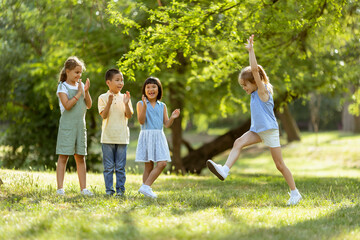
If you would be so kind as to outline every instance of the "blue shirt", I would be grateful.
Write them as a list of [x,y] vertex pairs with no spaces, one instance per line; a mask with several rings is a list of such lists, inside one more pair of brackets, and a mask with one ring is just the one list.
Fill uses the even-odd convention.
[[[146,116],[145,122],[142,126],[141,124],[141,130],[146,130],[155,129],[162,130],[163,128],[163,120],[164,108],[165,104],[157,100],[154,108],[146,98],[147,103]],[[144,103],[142,101],[138,101],[142,104]]]
[[260,98],[258,94],[258,91],[256,89],[251,95],[250,107],[251,111],[251,124],[250,131],[254,132],[256,133],[265,131],[271,129],[278,129],[278,126],[273,109],[274,108],[274,104],[272,95],[269,91],[269,98],[267,102],[263,102]]

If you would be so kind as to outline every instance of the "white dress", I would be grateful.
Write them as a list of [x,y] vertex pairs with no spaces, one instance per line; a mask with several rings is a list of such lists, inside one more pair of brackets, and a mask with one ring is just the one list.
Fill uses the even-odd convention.
[[168,145],[166,137],[163,131],[163,117],[165,104],[157,100],[155,107],[153,107],[147,99],[147,103],[146,118],[145,123],[141,126],[141,130],[139,136],[138,143],[136,151],[136,155],[135,162],[147,162],[154,161],[152,162],[164,161],[171,162],[171,159]]

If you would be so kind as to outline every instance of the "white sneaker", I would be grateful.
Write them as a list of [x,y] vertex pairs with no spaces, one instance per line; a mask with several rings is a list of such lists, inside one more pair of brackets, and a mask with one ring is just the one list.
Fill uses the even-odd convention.
[[82,196],[83,195],[88,196],[94,196],[94,194],[89,190],[85,188],[81,191]]
[[63,188],[59,189],[57,189],[56,194],[58,195],[65,196],[65,192]]
[[289,192],[290,198],[287,203],[287,206],[294,205],[298,204],[302,198],[302,197],[300,193],[291,195]]
[[144,195],[145,196],[152,198],[157,198],[157,195],[152,191],[151,187],[143,185],[142,185],[139,190],[138,192]]
[[207,160],[206,165],[207,163],[207,166],[211,172],[217,176],[220,180],[224,181],[228,175],[228,173],[227,175],[223,169],[223,166],[219,165],[221,164],[217,164],[211,160]]

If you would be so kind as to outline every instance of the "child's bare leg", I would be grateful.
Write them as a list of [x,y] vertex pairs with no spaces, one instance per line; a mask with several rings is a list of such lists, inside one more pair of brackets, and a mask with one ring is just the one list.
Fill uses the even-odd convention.
[[81,191],[82,190],[86,188],[86,167],[85,156],[83,155],[79,155],[75,154],[74,157],[76,162],[78,175],[80,187]]
[[58,189],[62,189],[63,188],[64,176],[65,174],[67,161],[69,156],[65,155],[59,155],[57,163],[56,173],[57,179],[57,185]]
[[243,147],[251,145],[257,143],[261,142],[261,139],[258,134],[257,134],[253,132],[249,131],[245,133],[242,136],[235,140],[233,147],[231,151],[225,164],[229,169],[230,169],[239,157],[240,155],[240,153]]
[[157,162],[157,164],[155,168],[151,171],[148,177],[144,183],[146,185],[151,186],[155,180],[156,180],[163,170],[166,167],[167,163],[166,161],[159,161],[161,162]]
[[287,167],[283,160],[281,151],[281,147],[278,147],[274,148],[270,148],[271,154],[274,161],[278,170],[281,172],[285,179],[291,190],[295,190],[296,186],[291,172],[290,171]]
[[146,162],[145,165],[145,167],[143,175],[143,183],[145,183],[154,167],[154,164],[151,160],[150,162]]

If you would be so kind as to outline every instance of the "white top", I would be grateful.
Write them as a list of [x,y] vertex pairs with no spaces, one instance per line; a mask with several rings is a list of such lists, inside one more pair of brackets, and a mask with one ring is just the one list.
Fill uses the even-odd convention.
[[[65,82],[61,82],[63,83],[59,83],[58,86],[56,94],[58,96],[59,100],[59,104],[61,112],[61,115],[65,110],[65,109],[60,100],[59,95],[60,92],[65,93],[68,97],[69,95],[67,88],[75,90],[78,90],[78,85],[77,81],[75,86],[73,86]],[[84,85],[82,82],[82,86],[84,90]],[[66,87],[64,86],[65,84],[66,86]]]
[[[128,120],[125,115],[125,105],[123,101],[124,94],[119,93],[115,94],[111,105],[109,110],[108,117],[102,120],[102,124],[101,143],[112,144],[129,144],[129,138],[130,134],[128,126]],[[98,98],[98,110],[100,114],[105,108],[108,102],[109,95],[111,94],[109,90],[107,93],[101,94]],[[133,114],[133,110],[131,101],[130,99],[128,104],[131,111]]]

